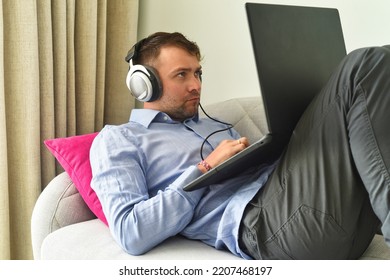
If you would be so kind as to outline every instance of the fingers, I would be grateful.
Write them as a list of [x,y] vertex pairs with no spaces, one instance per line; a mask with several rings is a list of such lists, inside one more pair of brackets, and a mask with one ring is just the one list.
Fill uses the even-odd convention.
[[236,140],[224,140],[217,146],[215,150],[208,155],[205,160],[210,166],[214,167],[231,157],[237,153],[243,150],[248,146],[249,146],[249,142],[247,138],[246,137],[242,137]]
[[236,140],[225,140],[221,142],[221,146],[230,147],[235,149],[233,150],[241,150],[249,146],[249,142],[247,138],[246,137],[242,137]]
[[247,138],[246,137],[242,137],[237,140],[236,141],[237,145],[243,145],[244,147],[244,148],[249,146],[249,142]]

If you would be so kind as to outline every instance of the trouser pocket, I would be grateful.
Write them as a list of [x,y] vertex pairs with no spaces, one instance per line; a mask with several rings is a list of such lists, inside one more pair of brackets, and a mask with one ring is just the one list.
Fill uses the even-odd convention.
[[[263,246],[265,252],[261,253],[265,259],[346,259],[351,245],[347,240],[349,239],[345,232],[330,215],[327,214],[305,205],[301,205],[278,231],[270,237],[264,241]],[[267,215],[263,211],[262,214]]]

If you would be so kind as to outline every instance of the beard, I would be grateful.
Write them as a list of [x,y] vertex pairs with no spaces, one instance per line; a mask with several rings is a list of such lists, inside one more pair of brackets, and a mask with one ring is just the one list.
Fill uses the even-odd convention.
[[166,111],[167,114],[173,119],[181,122],[187,119],[189,119],[193,117],[198,114],[199,104],[199,102],[190,101],[193,103],[189,105],[186,101],[182,106],[177,107],[173,107]]
[[160,105],[163,109],[162,111],[166,113],[174,120],[182,122],[187,119],[191,118],[198,114],[198,112],[200,101],[200,92],[196,91],[192,91],[186,98],[181,99],[181,98],[177,99],[174,97],[167,97],[170,95],[163,95],[160,101]]

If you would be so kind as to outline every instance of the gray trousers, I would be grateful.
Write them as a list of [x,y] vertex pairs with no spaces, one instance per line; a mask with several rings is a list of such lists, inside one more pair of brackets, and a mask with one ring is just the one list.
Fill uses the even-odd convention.
[[321,92],[308,107],[296,127],[286,150],[281,159],[279,164],[266,184],[246,207],[240,228],[240,247],[255,259],[354,259],[359,257],[368,246],[381,222],[383,235],[390,246],[390,100],[390,46],[374,48],[360,49],[349,54],[342,62]]

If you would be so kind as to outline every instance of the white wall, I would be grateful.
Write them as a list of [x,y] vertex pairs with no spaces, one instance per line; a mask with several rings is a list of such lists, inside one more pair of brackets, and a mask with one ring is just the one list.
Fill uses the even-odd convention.
[[[180,31],[190,39],[197,42],[204,57],[202,64],[204,73],[203,78],[202,103],[206,104],[239,96],[252,96],[260,93],[244,5],[247,1],[239,0],[140,0],[139,39],[157,31]],[[345,39],[347,51],[366,46],[390,44],[390,0],[316,0],[266,1],[248,0],[252,2],[337,8],[339,10]]]

